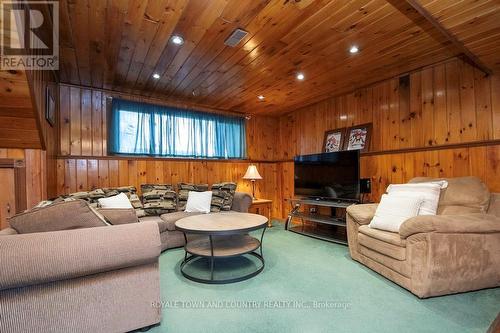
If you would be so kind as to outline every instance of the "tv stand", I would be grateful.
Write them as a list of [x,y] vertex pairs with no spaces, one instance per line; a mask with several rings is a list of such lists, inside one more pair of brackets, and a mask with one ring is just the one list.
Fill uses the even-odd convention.
[[[348,201],[339,199],[329,200],[323,200],[315,198],[295,198],[290,200],[292,208],[285,223],[285,229],[303,235],[316,238],[323,240],[347,245],[347,241],[333,236],[323,235],[306,230],[304,222],[307,221],[315,223],[330,225],[346,229],[345,209],[350,206],[359,202],[355,201]],[[328,207],[332,209],[332,214],[328,215],[316,213],[301,212],[301,209],[304,205],[316,207]],[[301,226],[293,226],[293,219],[298,219],[302,222]],[[337,217],[337,210],[341,210],[341,215]]]

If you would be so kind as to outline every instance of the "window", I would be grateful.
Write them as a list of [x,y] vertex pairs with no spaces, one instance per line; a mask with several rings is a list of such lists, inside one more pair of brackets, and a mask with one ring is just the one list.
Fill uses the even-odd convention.
[[159,156],[196,158],[246,158],[246,143],[245,120],[241,117],[204,113],[118,99],[113,99],[112,103],[111,118],[109,130],[109,152],[115,154]]

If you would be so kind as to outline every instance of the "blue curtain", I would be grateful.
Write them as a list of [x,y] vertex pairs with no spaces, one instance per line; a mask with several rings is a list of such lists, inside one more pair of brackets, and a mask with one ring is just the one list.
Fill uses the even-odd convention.
[[246,143],[245,120],[241,117],[236,117],[192,111],[118,99],[113,99],[109,125],[108,149],[110,153],[117,154],[200,158],[239,159],[246,158]]

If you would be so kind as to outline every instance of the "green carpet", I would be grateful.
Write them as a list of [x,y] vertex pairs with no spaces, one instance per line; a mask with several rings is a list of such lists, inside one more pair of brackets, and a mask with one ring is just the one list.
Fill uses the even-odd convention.
[[179,271],[179,264],[184,255],[183,249],[168,250],[160,256],[162,306],[163,315],[161,325],[153,328],[149,332],[195,333],[200,332],[353,332],[485,332],[500,310],[500,288],[420,300],[416,296],[360,264],[350,259],[347,247],[317,240],[282,230],[283,226],[275,222],[275,227],[267,231],[264,240],[264,254],[266,266],[263,272],[252,279],[237,283],[222,285],[209,285],[192,282],[184,278]]

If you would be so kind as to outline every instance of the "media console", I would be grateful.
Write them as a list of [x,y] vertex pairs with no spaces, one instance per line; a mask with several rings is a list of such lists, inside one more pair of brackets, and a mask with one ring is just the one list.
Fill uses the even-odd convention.
[[[296,233],[323,240],[347,245],[347,240],[331,235],[320,234],[316,232],[308,230],[305,225],[305,221],[339,227],[345,230],[346,226],[345,210],[348,206],[358,203],[353,200],[346,201],[340,200],[318,200],[307,198],[295,198],[289,200],[292,207],[285,224],[285,229]],[[317,211],[319,207],[327,207],[331,208],[331,212],[329,215],[317,213],[309,213],[300,210],[305,206]],[[296,226],[293,225],[293,219],[299,219],[302,225]]]

